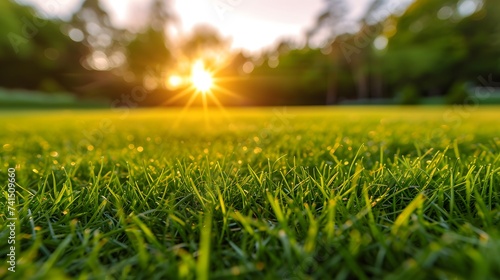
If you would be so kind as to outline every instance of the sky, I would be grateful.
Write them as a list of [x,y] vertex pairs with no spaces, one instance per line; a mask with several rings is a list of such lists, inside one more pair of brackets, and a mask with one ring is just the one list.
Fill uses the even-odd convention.
[[[201,24],[208,24],[217,28],[222,35],[232,38],[232,47],[252,51],[257,51],[263,48],[270,46],[281,38],[300,40],[307,29],[311,27],[324,6],[324,0],[174,0],[174,8],[177,13],[181,23],[181,34],[186,34],[195,26]],[[129,28],[141,21],[141,11],[145,11],[149,0],[101,0],[104,7],[110,14],[113,22],[120,27]],[[56,16],[67,19],[80,5],[82,0],[19,0],[19,2],[32,4],[52,16]],[[349,1],[353,17],[362,13],[370,0]]]

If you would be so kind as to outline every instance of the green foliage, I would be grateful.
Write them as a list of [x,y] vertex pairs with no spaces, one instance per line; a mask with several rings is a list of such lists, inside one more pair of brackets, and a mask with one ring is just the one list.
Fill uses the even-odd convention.
[[466,104],[467,100],[469,97],[469,93],[467,88],[467,84],[462,82],[456,82],[451,88],[447,94],[446,97],[446,103],[449,104]]
[[[329,62],[325,57],[318,49],[295,49],[280,53],[276,53],[265,57],[261,66],[257,66],[250,76],[249,84],[239,89],[244,93],[261,102],[256,105],[265,105],[268,98],[277,103],[274,104],[302,105],[324,104],[326,99],[326,92],[329,78],[339,73],[334,73]],[[256,83],[257,90],[250,83]],[[277,64],[275,68],[270,67],[273,63]],[[272,89],[272,98],[269,93]],[[265,76],[265,80],[261,78]]]
[[[130,73],[132,73],[136,84],[143,85],[152,90],[157,88],[164,89],[163,85],[167,77],[166,73],[167,69],[172,67],[174,63],[172,53],[173,45],[166,30],[168,25],[175,21],[170,13],[171,7],[170,8],[171,1],[154,0],[150,4],[148,12],[149,15],[147,25],[145,29],[132,35],[135,39],[125,43],[126,47],[123,51],[126,56],[126,64],[124,68]],[[146,80],[153,80],[156,86],[147,85]]]
[[60,32],[61,21],[42,19],[36,16],[32,8],[23,6],[11,1],[3,1],[0,5],[0,73],[0,85],[4,87],[32,89],[41,89],[50,91],[73,90],[76,86],[74,76],[83,75],[84,70],[80,63],[81,58],[86,55],[88,49],[84,46],[73,41]]
[[[238,58],[228,65],[219,58],[229,53],[229,41],[221,37],[217,30],[205,26],[196,28],[184,40],[174,43],[167,29],[178,21],[171,11],[171,1],[153,0],[144,12],[148,21],[144,29],[135,31],[122,30],[112,25],[108,13],[100,4],[100,0],[85,0],[70,22],[37,18],[33,9],[13,1],[3,1],[0,5],[0,86],[8,88],[22,88],[52,92],[57,91],[69,91],[88,97],[105,96],[114,101],[125,92],[131,92],[137,86],[144,86],[153,93],[164,92],[142,104],[157,105],[164,101],[160,96],[174,95],[179,92],[165,93],[165,82],[170,74],[189,75],[191,62],[202,57],[207,60],[207,66],[227,75],[223,87],[240,95],[244,101],[223,100],[225,104],[238,105],[314,105],[384,98],[404,98],[403,103],[416,104],[414,93],[397,92],[411,82],[421,97],[443,97],[448,94],[452,103],[462,102],[464,96],[449,88],[457,79],[485,86],[478,78],[492,74],[497,80],[500,75],[500,3],[494,0],[474,1],[480,6],[472,14],[459,14],[460,7],[470,2],[454,0],[415,0],[404,13],[381,18],[376,16],[379,12],[391,11],[393,7],[381,0],[373,1],[371,6],[358,22],[359,30],[353,33],[342,33],[340,22],[348,20],[345,1],[329,0],[325,9],[318,18],[315,28],[307,33],[308,40],[328,29],[336,36],[321,50],[304,47],[285,41],[258,57],[252,58],[234,55]],[[83,33],[83,42],[74,42],[66,35],[73,27]],[[249,61],[255,62],[255,69],[252,74],[242,73],[242,65]],[[382,37],[387,38],[389,44],[383,49],[376,49],[373,42]],[[96,64],[94,57],[101,59],[101,65]]]
[[396,98],[396,99],[399,104],[406,105],[415,105],[419,104],[420,95],[417,89],[414,85],[408,85],[401,89]]
[[[329,279],[333,277],[340,279],[498,279],[500,255],[500,151],[498,107],[480,108],[470,114],[450,108],[361,108],[267,110],[263,109],[229,110],[228,115],[211,111],[206,128],[203,111],[190,111],[182,120],[176,110],[138,111],[128,113],[103,111],[0,114],[0,155],[3,167],[0,172],[0,182],[7,182],[6,168],[16,166],[19,258],[16,275],[7,271],[7,262],[0,263],[0,279],[60,279],[71,278],[108,279]],[[0,219],[0,235],[7,236],[8,230],[4,214]],[[0,253],[5,256],[8,250],[6,242],[1,242]],[[0,202],[5,211],[5,196]]]
[[127,60],[129,70],[136,75],[136,76],[141,84],[143,78],[149,75],[154,75],[156,79],[171,60],[171,55],[166,45],[165,36],[162,31],[157,31],[152,28],[148,28],[145,32],[136,35],[135,39],[130,42],[126,48],[127,54],[128,55]]
[[[477,76],[493,73],[497,76],[500,71],[498,60],[500,56],[500,43],[499,30],[500,8],[498,1],[481,1],[483,5],[471,14],[460,14],[459,9],[467,1],[449,0],[417,0],[412,3],[402,15],[392,15],[377,22],[373,22],[374,14],[381,10],[386,11],[394,10],[394,5],[384,5],[384,1],[372,1],[373,5],[361,19],[359,32],[343,34],[334,38],[331,47],[332,51],[328,58],[338,74],[350,76],[350,79],[337,80],[335,86],[339,96],[353,95],[352,98],[392,97],[411,80],[422,96],[444,96],[455,79],[464,80],[478,84]],[[339,11],[338,6],[332,4],[338,1],[326,1],[330,4],[318,20],[318,28],[324,28],[323,23],[341,19],[344,15],[332,13],[331,8],[335,7],[334,11]],[[388,46],[382,50],[378,50],[371,46],[378,36],[387,37]]]

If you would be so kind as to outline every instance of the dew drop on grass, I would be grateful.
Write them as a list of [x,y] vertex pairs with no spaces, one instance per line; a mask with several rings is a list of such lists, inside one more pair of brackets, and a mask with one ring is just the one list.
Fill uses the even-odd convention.
[[7,144],[3,145],[4,152],[5,151],[11,151],[13,150],[13,146],[9,144]]
[[241,272],[239,267],[234,266],[234,267],[231,268],[231,274],[237,276],[238,274],[239,276]]

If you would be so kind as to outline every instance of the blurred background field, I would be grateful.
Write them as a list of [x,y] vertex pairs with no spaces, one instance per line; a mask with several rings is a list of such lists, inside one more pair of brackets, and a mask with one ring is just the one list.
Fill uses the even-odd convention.
[[[264,106],[384,104],[432,105],[437,104],[500,104],[500,7],[497,0],[417,0],[413,1],[369,0],[353,3],[341,0],[313,0],[307,5],[300,1],[276,1],[272,3],[255,1],[197,0],[190,4],[182,1],[160,0],[137,1],[79,0],[70,1],[6,0],[0,4],[0,108],[125,107],[203,106]],[[216,86],[206,102],[197,97],[190,102],[191,95],[182,93],[190,86],[190,75],[196,63],[201,63],[212,75]]]

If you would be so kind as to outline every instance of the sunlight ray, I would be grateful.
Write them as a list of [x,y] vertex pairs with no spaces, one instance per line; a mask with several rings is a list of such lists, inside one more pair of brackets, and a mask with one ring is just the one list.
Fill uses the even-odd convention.
[[223,106],[222,104],[215,95],[211,94],[209,96],[216,106],[220,109],[223,114],[223,116],[227,119],[225,120],[231,121],[230,117],[227,111]]
[[203,93],[201,94],[202,98],[203,106],[205,122],[206,127],[209,127],[208,110],[207,94],[203,94]]
[[214,78],[214,81],[217,82],[226,82],[237,81],[241,81],[249,78],[243,77],[232,77],[226,76],[228,77],[220,77]]
[[191,87],[189,87],[179,93],[176,94],[161,104],[162,105],[168,105],[172,103],[189,94],[190,93],[192,93],[194,89]]
[[174,124],[174,127],[178,127],[178,126],[180,122],[183,118],[189,108],[195,100],[199,93],[195,92],[194,93],[190,98],[186,104],[183,108],[179,116],[176,120]]
[[224,94],[234,98],[242,99],[242,97],[238,95],[233,92],[222,87],[217,85],[214,85],[214,90],[216,90],[216,91]]

